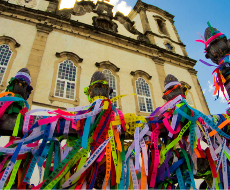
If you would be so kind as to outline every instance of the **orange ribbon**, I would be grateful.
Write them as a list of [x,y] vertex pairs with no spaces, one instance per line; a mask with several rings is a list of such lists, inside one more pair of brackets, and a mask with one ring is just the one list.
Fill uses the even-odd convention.
[[145,172],[144,159],[143,152],[142,154],[142,162],[141,177],[141,189],[147,189],[147,184],[146,186],[147,182],[147,176]]
[[[220,129],[221,129],[226,126],[226,125],[230,123],[230,120],[225,120],[225,121],[221,123],[218,127]],[[210,137],[211,137],[217,133],[217,132],[218,131],[214,130],[209,133]]]
[[164,95],[168,95],[169,94],[175,89],[179,86],[180,86],[182,85],[178,84],[176,85],[171,89],[165,92]]
[[0,98],[10,94],[10,96],[11,94],[14,98],[15,94],[11,92],[4,92],[0,94]]

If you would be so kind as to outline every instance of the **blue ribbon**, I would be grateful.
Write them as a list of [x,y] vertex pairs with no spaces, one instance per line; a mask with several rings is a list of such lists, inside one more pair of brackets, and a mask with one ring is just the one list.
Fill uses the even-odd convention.
[[176,170],[176,174],[177,176],[178,182],[180,189],[185,189],[185,186],[182,174],[180,169],[179,166]]
[[61,119],[60,122],[60,124],[59,135],[62,135],[64,132],[65,122],[66,120],[65,119]]
[[213,121],[212,121],[205,115],[199,111],[189,106],[186,101],[183,102],[193,111],[195,116],[199,116],[215,130],[222,136],[228,139],[230,139],[230,136],[224,132],[220,129],[219,129],[217,125],[215,125]]
[[88,117],[87,117],[84,128],[82,139],[82,146],[85,150],[87,147],[88,139],[90,127],[91,117],[92,116]]
[[120,180],[120,184],[118,185],[118,189],[124,189],[124,161],[122,161],[122,171]]
[[41,145],[40,145],[38,150],[36,151],[34,156],[31,162],[28,170],[24,179],[24,182],[29,183],[31,178],[36,164],[39,157],[42,153],[46,145],[48,138],[50,130],[50,126],[51,126],[49,123],[45,129],[44,137],[42,142]]
[[175,110],[178,114],[183,115],[181,116],[189,120],[190,121],[194,121],[194,123],[197,119],[188,115],[184,112],[178,108],[175,109]]
[[24,102],[27,108],[28,109],[29,109],[29,105],[27,101],[25,99],[17,97],[12,97],[8,96],[10,97],[2,97],[1,96],[0,101],[4,102],[9,101],[14,101],[12,102],[20,101]]
[[38,162],[38,166],[41,167],[42,167],[43,164],[46,158],[50,148],[51,143],[47,143],[46,146],[43,151]]

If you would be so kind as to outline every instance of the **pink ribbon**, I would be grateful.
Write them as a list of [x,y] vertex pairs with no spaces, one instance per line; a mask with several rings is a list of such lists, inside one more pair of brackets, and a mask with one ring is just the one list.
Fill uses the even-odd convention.
[[0,109],[0,119],[2,117],[5,111],[12,102],[13,104],[13,101],[9,101],[11,102],[5,102],[1,108]]
[[117,108],[117,112],[118,112],[121,123],[121,125],[124,131],[126,131],[125,125],[125,121],[123,113],[119,110]]
[[213,40],[222,35],[224,34],[222,33],[218,33],[208,39],[206,42],[202,40],[195,40],[196,42],[200,42],[205,44],[205,48],[207,48],[208,44]]
[[150,187],[154,187],[155,185],[157,173],[157,171],[159,163],[159,156],[158,141],[158,137],[160,132],[159,129],[159,125],[158,123],[156,124],[157,126],[153,132],[154,134],[154,158],[155,156],[154,161],[153,172],[151,176]]

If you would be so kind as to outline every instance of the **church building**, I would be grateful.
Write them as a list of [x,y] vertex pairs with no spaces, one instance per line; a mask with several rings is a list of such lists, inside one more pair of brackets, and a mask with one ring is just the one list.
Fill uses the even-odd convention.
[[176,76],[181,83],[189,88],[187,100],[190,105],[207,115],[210,114],[208,107],[194,69],[197,60],[188,57],[185,46],[181,40],[174,25],[173,15],[153,5],[150,5],[138,0],[128,16],[124,16],[121,12],[113,13],[113,6],[106,2],[102,1],[93,2],[84,0],[75,2],[74,8],[59,10],[60,0],[0,0],[0,90],[4,91],[8,82],[23,67],[29,68],[32,80],[31,85],[34,89],[28,101],[32,109],[42,108],[53,109],[89,105],[87,97],[84,93],[84,87],[89,86],[91,77],[95,71],[103,71],[113,90],[111,97],[128,94],[138,94],[124,97],[114,105],[125,113],[133,113],[140,115],[147,116],[157,108],[165,103],[162,97],[164,89],[164,79],[169,74]]

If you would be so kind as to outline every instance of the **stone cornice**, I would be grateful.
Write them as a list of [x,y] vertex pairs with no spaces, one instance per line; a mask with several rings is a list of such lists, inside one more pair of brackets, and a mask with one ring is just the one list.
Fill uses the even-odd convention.
[[154,57],[156,56],[152,57],[152,60],[156,63],[154,64],[162,65],[163,66],[165,62],[165,60],[158,57]]
[[195,69],[191,68],[192,69],[188,69],[188,72],[191,74],[196,75],[197,73],[197,71]]
[[171,14],[166,11],[163,10],[153,5],[150,5],[145,3],[140,0],[138,0],[136,4],[133,9],[135,11],[139,13],[142,10],[148,11],[152,11],[159,14],[160,15],[168,19],[173,19],[174,17],[175,16]]
[[151,57],[160,54],[164,57],[174,60],[176,62],[182,62],[192,66],[187,67],[190,68],[195,65],[196,61],[190,58],[174,53],[155,45],[144,42],[125,36],[100,28],[96,28],[93,26],[83,23],[65,18],[60,16],[53,13],[36,10],[21,6],[17,5],[11,4],[2,0],[0,0],[0,16],[9,18],[15,20],[19,20],[23,22],[35,25],[39,24],[44,24],[53,28],[53,30],[57,30],[68,33],[95,41],[99,41],[101,43],[108,44],[112,46],[120,48],[125,50],[130,51],[147,56]]
[[147,31],[145,34],[145,35],[150,34],[154,35],[155,36],[169,40],[173,43],[174,43],[181,46],[186,47],[186,45],[181,42],[177,42],[173,40],[169,37],[165,35],[160,35],[151,31]]
[[53,27],[45,24],[37,23],[36,26],[38,31],[43,32],[49,34],[52,30],[53,32]]

